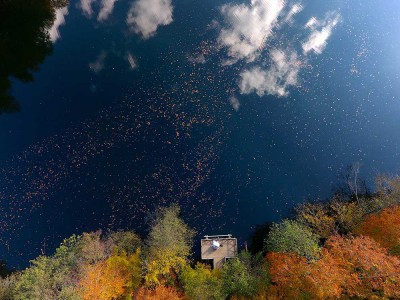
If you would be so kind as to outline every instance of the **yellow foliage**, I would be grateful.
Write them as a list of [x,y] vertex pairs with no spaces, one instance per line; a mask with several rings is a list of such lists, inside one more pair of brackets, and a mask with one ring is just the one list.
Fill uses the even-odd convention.
[[182,257],[174,255],[173,251],[167,249],[162,252],[161,251],[155,255],[155,259],[151,260],[147,265],[147,271],[145,277],[145,281],[147,286],[155,286],[160,284],[160,280],[165,279],[166,276],[170,274],[179,272],[186,264],[186,259]]
[[326,208],[324,204],[318,203],[306,203],[297,208],[297,218],[299,222],[311,228],[313,232],[324,238],[326,238],[333,234],[335,230],[335,219],[331,216],[329,216]]
[[109,300],[116,299],[120,297],[125,297],[130,300],[130,296],[133,290],[139,286],[141,280],[140,271],[140,251],[135,252],[137,253],[128,256],[125,252],[118,254],[116,253],[105,261],[103,261],[87,266],[79,283],[82,300]]
[[349,231],[355,226],[362,220],[364,214],[362,209],[358,205],[356,202],[345,202],[337,200],[333,200],[330,204],[330,208],[334,214],[334,218],[338,221],[342,228]]

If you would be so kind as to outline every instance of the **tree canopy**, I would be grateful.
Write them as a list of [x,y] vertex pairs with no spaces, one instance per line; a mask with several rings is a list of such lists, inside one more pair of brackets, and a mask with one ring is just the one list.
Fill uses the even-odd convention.
[[176,205],[157,209],[149,223],[149,232],[144,243],[138,235],[131,231],[103,232],[99,231],[74,235],[62,242],[53,255],[46,256],[42,255],[31,261],[30,267],[13,273],[5,272],[0,279],[0,300],[70,300],[169,299],[183,300],[294,299],[400,299],[400,281],[399,232],[400,208],[397,197],[397,179],[388,179],[375,194],[367,196],[362,194],[346,199],[335,196],[328,202],[306,203],[296,209],[297,215],[291,220],[284,220],[257,232],[265,234],[264,252],[255,253],[241,252],[238,256],[227,261],[221,269],[212,270],[210,266],[198,262],[194,265],[191,255],[194,232],[180,216],[180,208]]
[[159,208],[152,220],[150,224],[150,231],[146,242],[147,248],[146,261],[145,265],[146,269],[145,281],[149,286],[160,285],[160,281],[173,280],[173,276],[185,266],[191,253],[192,241],[195,233],[180,217],[180,208],[175,204],[165,208]]
[[289,220],[285,220],[281,223],[274,223],[272,226],[265,242],[265,250],[271,252],[296,253],[309,259],[314,258],[318,255],[319,249],[319,237],[307,227],[297,221]]

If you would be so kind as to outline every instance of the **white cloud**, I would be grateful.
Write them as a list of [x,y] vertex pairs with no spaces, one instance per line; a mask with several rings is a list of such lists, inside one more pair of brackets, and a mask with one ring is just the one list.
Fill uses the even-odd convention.
[[173,8],[171,0],[138,0],[133,2],[128,12],[126,21],[131,31],[141,35],[145,40],[155,35],[157,30],[159,26],[171,24],[173,20]]
[[56,18],[52,26],[49,30],[48,33],[49,31],[50,38],[53,43],[57,41],[60,38],[59,27],[65,24],[65,17],[68,13],[68,9],[67,7],[63,7],[56,10]]
[[321,54],[324,50],[327,44],[327,41],[331,35],[334,28],[340,21],[340,16],[338,13],[334,13],[330,12],[324,20],[321,21],[313,17],[306,23],[306,27],[310,29],[311,32],[308,38],[302,45],[303,53],[308,54],[311,50],[318,54]]
[[235,111],[238,111],[240,107],[240,103],[238,99],[234,96],[232,96],[229,100],[231,105]]
[[299,61],[295,52],[285,53],[284,51],[275,49],[271,51],[270,56],[271,60],[271,64],[268,70],[264,70],[258,66],[251,68],[253,69],[243,71],[240,75],[239,87],[242,94],[248,94],[255,92],[261,97],[266,93],[273,95],[282,97],[288,95],[288,87],[296,85],[298,82],[298,74],[301,67],[301,62]]
[[306,24],[305,27],[307,27],[312,30],[316,30],[318,26],[321,26],[321,22],[316,19],[315,17],[311,17]]
[[93,14],[92,4],[98,0],[80,0],[80,4],[78,6],[82,11],[84,15],[88,16],[86,17],[91,17]]
[[235,5],[229,4],[223,5],[220,9],[225,25],[221,30],[219,34],[218,41],[221,46],[227,48],[230,59],[225,62],[225,64],[232,64],[242,59],[249,61],[253,61],[258,55],[258,50],[262,48],[268,39],[272,34],[274,29],[277,25],[278,18],[284,8],[285,4],[284,0],[252,0],[250,5],[241,4]]
[[285,17],[285,22],[287,23],[291,23],[293,22],[293,18],[296,14],[300,13],[303,9],[303,6],[299,3],[295,3],[297,4],[292,5],[289,11]]
[[107,56],[107,53],[104,51],[102,51],[98,56],[94,62],[89,63],[89,67],[93,72],[98,73],[104,69],[105,64],[105,60]]
[[100,11],[97,18],[98,21],[103,21],[107,20],[113,11],[114,7],[114,5],[117,0],[102,0],[101,5]]
[[[267,94],[281,97],[288,96],[290,87],[298,85],[298,76],[303,63],[307,62],[307,55],[312,51],[318,54],[322,53],[334,29],[340,21],[341,17],[337,12],[329,12],[326,17],[320,20],[314,17],[307,22],[306,27],[293,26],[292,30],[307,30],[309,35],[305,41],[296,39],[300,32],[286,36],[284,30],[295,21],[294,17],[303,11],[303,5],[300,0],[245,0],[251,3],[226,4],[220,7],[220,11],[223,21],[219,23],[214,22],[212,27],[219,31],[217,43],[220,49],[226,49],[227,55],[222,62],[223,66],[232,65],[240,61],[245,65],[240,74],[238,85],[242,94],[255,93],[260,96]],[[303,50],[301,54],[294,50],[300,42]],[[278,44],[280,49],[294,49],[289,51],[276,49],[273,43]],[[265,59],[269,59],[269,66],[264,64]],[[278,38],[277,34],[284,35]]]

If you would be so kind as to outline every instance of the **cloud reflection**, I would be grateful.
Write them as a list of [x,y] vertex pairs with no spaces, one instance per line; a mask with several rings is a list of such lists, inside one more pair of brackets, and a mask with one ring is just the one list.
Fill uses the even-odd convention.
[[57,41],[60,38],[59,27],[65,24],[65,16],[68,15],[68,9],[67,7],[63,7],[56,10],[56,18],[52,26],[49,30],[49,32],[50,38],[53,43]]
[[138,0],[134,2],[133,1],[127,15],[126,22],[132,32],[139,34],[145,39],[147,39],[155,35],[158,27],[163,25],[167,25],[173,22],[173,8],[171,0]]

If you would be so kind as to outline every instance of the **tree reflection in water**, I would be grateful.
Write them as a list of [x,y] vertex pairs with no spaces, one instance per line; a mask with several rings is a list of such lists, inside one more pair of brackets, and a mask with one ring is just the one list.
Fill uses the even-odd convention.
[[46,56],[52,54],[52,44],[49,34],[49,30],[52,26],[55,20],[56,14],[56,9],[64,7],[68,4],[68,0],[0,0],[0,107],[0,114],[19,111],[20,106],[16,99],[11,94],[11,76],[23,82],[33,81],[34,79],[32,72],[36,71],[43,62]]

